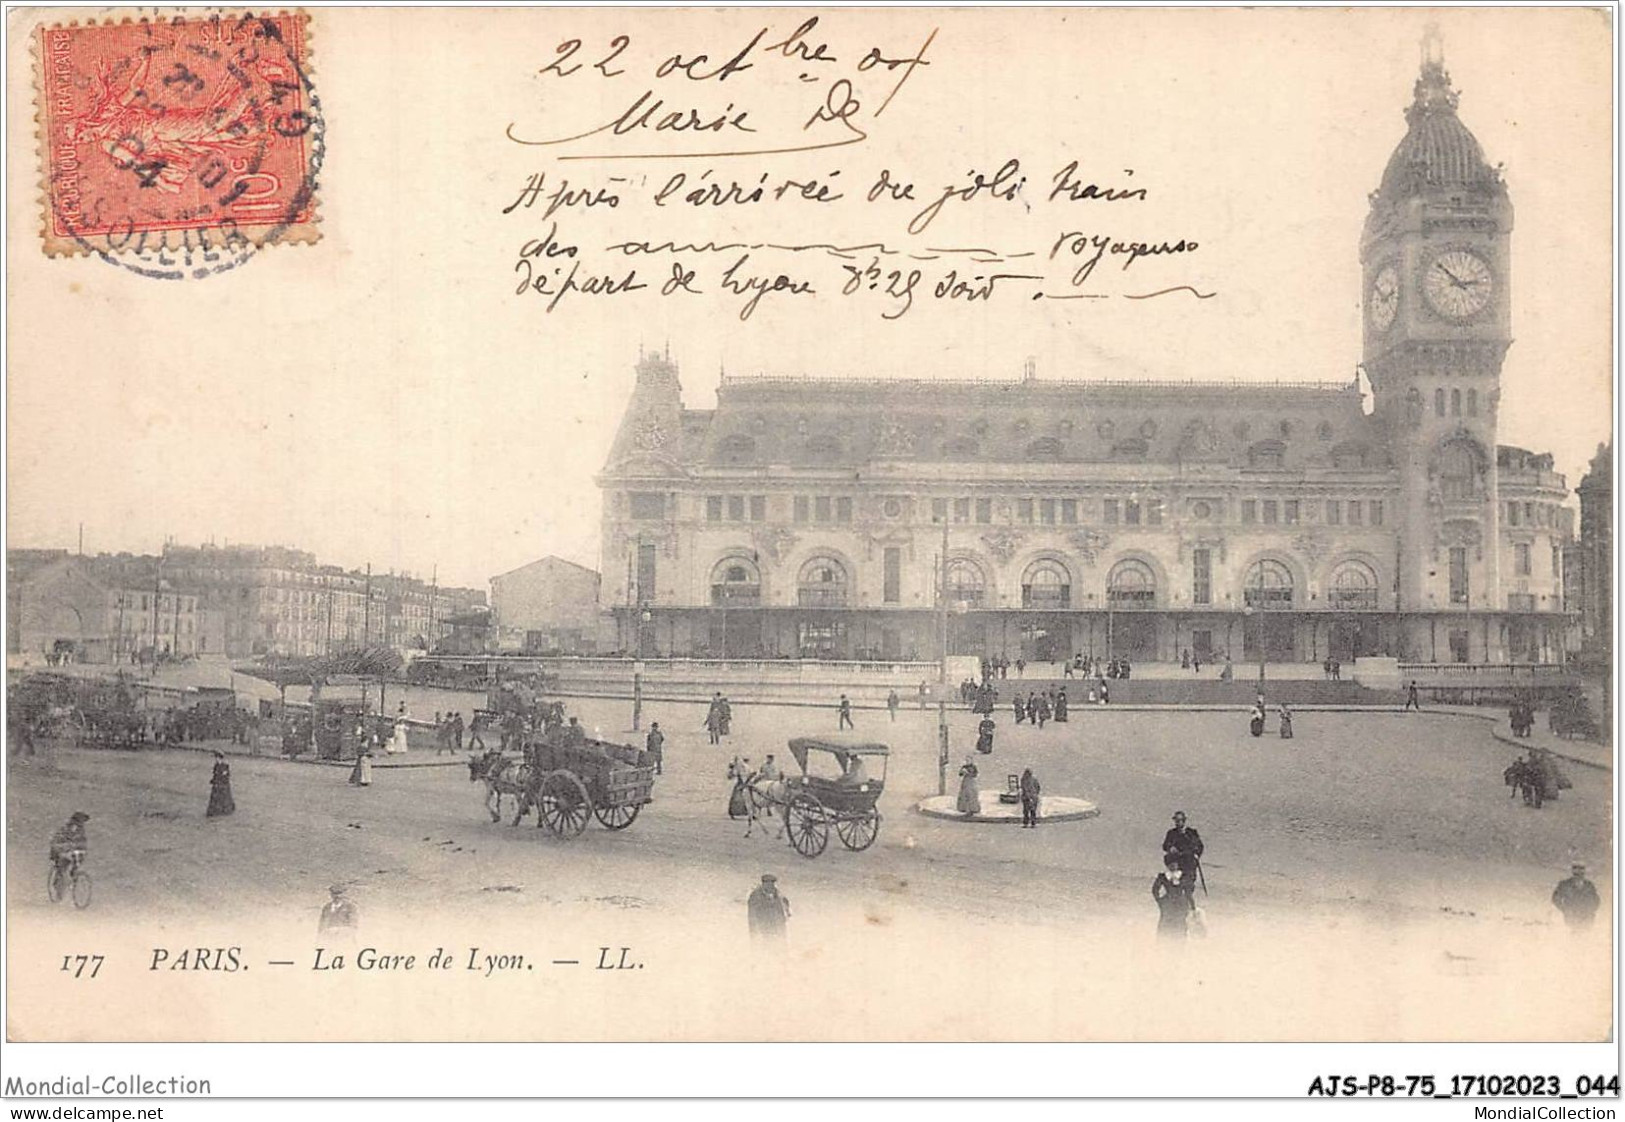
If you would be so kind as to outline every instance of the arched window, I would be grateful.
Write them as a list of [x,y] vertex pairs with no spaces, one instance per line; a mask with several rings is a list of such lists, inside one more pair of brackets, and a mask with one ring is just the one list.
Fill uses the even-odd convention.
[[744,463],[754,458],[756,451],[756,441],[748,435],[734,434],[723,439],[718,445],[717,456],[722,463]]
[[1153,572],[1145,562],[1134,559],[1127,559],[1115,566],[1108,577],[1107,590],[1108,602],[1116,609],[1154,608],[1156,600],[1156,581]]
[[1034,562],[1026,571],[1022,579],[1022,608],[1053,609],[1062,609],[1070,607],[1070,576],[1058,562],[1046,559]]
[[1461,442],[1455,442],[1443,449],[1439,457],[1438,474],[1441,496],[1447,500],[1473,499],[1477,492],[1478,483],[1477,460],[1471,447]]
[[1451,412],[1453,416],[1461,416],[1462,410],[1462,395],[1460,389],[1453,389],[1451,392]]
[[1378,606],[1378,586],[1376,574],[1370,566],[1361,561],[1349,560],[1338,565],[1333,574],[1329,591],[1329,601],[1334,608],[1350,610],[1375,610]]
[[711,577],[711,599],[713,606],[759,606],[761,599],[760,573],[755,563],[746,557],[725,558],[714,567]]
[[946,599],[951,603],[964,603],[972,607],[984,606],[986,598],[985,578],[980,566],[970,560],[961,558],[950,560],[946,575]]
[[1435,392],[1435,396],[1434,400],[1436,416],[1443,417],[1446,415],[1446,396],[1443,388],[1438,388]]
[[1058,439],[1045,437],[1037,440],[1028,445],[1026,453],[1028,459],[1034,461],[1055,461],[1060,459],[1062,447]]
[[842,562],[826,557],[815,557],[806,562],[801,568],[798,577],[798,603],[803,607],[844,607],[848,602],[848,575]]
[[1244,602],[1246,606],[1262,610],[1291,609],[1293,601],[1293,580],[1289,569],[1281,562],[1271,559],[1261,559],[1250,566],[1246,573],[1244,583]]

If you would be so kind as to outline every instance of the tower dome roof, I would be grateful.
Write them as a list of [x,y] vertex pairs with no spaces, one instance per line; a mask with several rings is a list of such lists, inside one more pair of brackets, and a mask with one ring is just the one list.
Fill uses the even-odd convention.
[[1415,89],[1413,104],[1405,110],[1409,129],[1387,162],[1378,195],[1385,202],[1439,188],[1473,188],[1495,190],[1501,186],[1500,173],[1486,162],[1481,145],[1457,116],[1458,93],[1451,88],[1449,76],[1440,58],[1425,59]]

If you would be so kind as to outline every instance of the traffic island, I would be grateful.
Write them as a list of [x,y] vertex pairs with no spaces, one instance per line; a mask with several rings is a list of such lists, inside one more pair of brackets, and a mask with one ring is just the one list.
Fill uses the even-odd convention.
[[[926,816],[963,822],[997,824],[1019,824],[1023,821],[1021,803],[1004,803],[994,794],[982,794],[980,801],[980,813],[973,815],[962,814],[957,808],[957,795],[944,795],[927,798],[916,805],[916,811]],[[1100,812],[1096,804],[1085,799],[1063,796],[1044,796],[1040,799],[1038,819],[1042,823],[1080,820],[1097,816]]]

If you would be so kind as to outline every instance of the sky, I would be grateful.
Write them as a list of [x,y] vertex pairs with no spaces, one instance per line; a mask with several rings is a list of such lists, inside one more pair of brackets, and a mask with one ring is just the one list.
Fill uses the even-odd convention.
[[[7,544],[74,547],[82,522],[86,551],[155,551],[165,539],[297,545],[328,561],[473,585],[549,553],[597,567],[601,470],[643,347],[671,349],[690,408],[711,407],[719,373],[1017,379],[1030,356],[1040,378],[1348,381],[1361,357],[1360,227],[1388,156],[1403,135],[1424,24],[1438,20],[1462,118],[1504,173],[1517,217],[1512,240],[1513,344],[1503,369],[1500,442],[1553,452],[1572,486],[1611,427],[1611,32],[1606,13],[1571,10],[1050,11],[462,11],[325,9],[313,13],[311,66],[328,151],[319,186],[320,242],[267,247],[237,269],[202,280],[155,281],[99,259],[42,254],[27,35],[13,34],[9,93]],[[1043,290],[1100,294],[1106,299],[1034,300],[1014,281],[983,302],[920,296],[899,319],[880,295],[841,293],[846,271],[827,255],[753,253],[749,270],[807,280],[816,294],[765,294],[747,319],[720,276],[730,256],[688,257],[700,294],[658,295],[673,258],[629,262],[608,245],[663,241],[882,242],[905,253],[974,246],[1035,254],[1000,267],[1044,274]],[[838,63],[825,67],[780,53],[722,81],[653,76],[661,58],[708,53],[713,67],[767,25],[776,42],[812,14]],[[638,269],[652,289],[611,295],[518,293],[524,247],[576,245],[585,275]],[[602,133],[571,145],[525,146],[509,138],[567,138],[613,121],[643,90],[707,117],[747,111],[755,131]],[[651,198],[676,173],[697,185],[708,180],[819,180],[845,191],[841,201],[699,206]],[[863,104],[863,142],[805,153],[673,159],[674,152],[844,133],[840,120],[800,127],[840,78]],[[1119,266],[1110,260],[1074,290],[1068,253],[1047,257],[1063,233],[1197,244],[1198,249]],[[951,199],[921,234],[907,229],[922,200],[1016,158],[1028,181],[1008,198]],[[1141,199],[1068,203],[1048,198],[1052,175],[1073,160],[1087,180],[1146,191]],[[617,205],[512,206],[533,177],[619,195]],[[925,57],[876,116],[899,71],[853,65],[873,46],[886,60],[911,57],[929,37]],[[915,203],[864,201],[880,172],[918,185]],[[922,284],[987,267],[935,254]],[[567,38],[582,39],[568,76],[544,72]],[[1213,295],[1122,298],[1183,284]],[[629,42],[602,71],[593,70],[619,33]],[[656,151],[657,160],[562,159]],[[14,33],[36,17],[11,12]]]

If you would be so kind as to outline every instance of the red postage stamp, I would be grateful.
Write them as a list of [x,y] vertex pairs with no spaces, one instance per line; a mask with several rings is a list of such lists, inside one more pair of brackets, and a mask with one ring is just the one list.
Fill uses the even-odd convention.
[[192,17],[45,26],[38,31],[36,89],[43,167],[43,243],[48,254],[119,254],[201,249],[251,249],[272,243],[316,241],[316,179],[324,150],[324,126],[306,62],[308,25],[303,14]]

